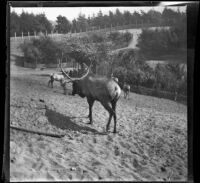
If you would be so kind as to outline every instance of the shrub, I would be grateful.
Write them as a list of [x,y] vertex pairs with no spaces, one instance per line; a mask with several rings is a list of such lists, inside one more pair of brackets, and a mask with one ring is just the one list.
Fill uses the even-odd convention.
[[119,47],[120,48],[128,46],[129,43],[132,38],[132,34],[128,32],[122,33],[117,31],[115,32],[111,32],[108,36],[108,40],[112,41],[114,45],[114,47],[115,49]]
[[39,63],[42,58],[42,54],[40,50],[34,45],[33,46],[33,42],[32,41],[28,42],[30,41],[26,41],[20,45],[20,47],[22,51],[24,54],[24,60],[27,62],[32,63],[36,63],[34,62],[39,61]]
[[36,59],[38,63],[57,63],[57,57],[59,50],[59,48],[56,42],[55,42],[48,37],[44,36],[40,36],[39,39],[31,39],[30,41],[26,41],[20,46],[24,54],[24,59],[28,62],[32,63],[36,61]]
[[181,31],[179,27],[174,27],[167,30],[163,29],[159,30],[153,30],[143,29],[138,39],[138,43],[137,45],[140,49],[140,56],[149,59],[161,58],[161,56],[168,55],[177,55],[181,58],[186,55],[184,54],[188,51],[186,51],[186,40],[187,36],[186,35],[186,31],[184,27],[183,26]]
[[93,42],[97,43],[102,42],[106,39],[105,38],[104,34],[98,33],[94,33],[96,32],[92,33],[89,35],[89,37],[92,41]]

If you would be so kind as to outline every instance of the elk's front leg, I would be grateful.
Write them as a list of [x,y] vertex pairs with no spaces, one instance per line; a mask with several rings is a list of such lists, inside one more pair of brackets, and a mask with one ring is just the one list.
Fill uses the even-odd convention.
[[92,114],[92,109],[94,102],[95,101],[91,98],[87,98],[87,99],[89,106],[89,115],[88,115],[90,122],[87,124],[92,124],[93,123]]

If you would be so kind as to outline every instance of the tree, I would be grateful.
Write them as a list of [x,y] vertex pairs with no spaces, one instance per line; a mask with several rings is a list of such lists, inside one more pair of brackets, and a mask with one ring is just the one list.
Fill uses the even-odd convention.
[[33,23],[34,16],[32,13],[32,15],[27,13],[23,11],[20,16],[21,21],[20,22],[20,31],[25,32],[23,33],[30,31],[31,31]]
[[97,18],[96,22],[98,26],[102,28],[104,24],[103,15],[101,10],[100,10],[97,15],[96,20]]
[[89,16],[88,15],[87,22],[89,28],[90,28],[92,23],[91,17]]
[[119,9],[117,7],[115,14],[115,25],[122,25],[124,23],[123,20],[123,16]]
[[72,22],[72,32],[75,33],[73,32],[77,31],[77,23],[76,19],[73,19]]
[[67,18],[63,16],[59,15],[57,18],[56,23],[57,21],[57,25],[55,27],[55,31],[58,31],[60,33],[68,33],[71,29],[71,25]]
[[15,32],[17,33],[15,34],[19,34],[17,35],[21,34],[20,27],[20,18],[17,13],[13,12],[11,12],[10,17],[10,36],[14,36]]
[[113,12],[109,11],[109,21],[110,25],[114,26],[114,16]]
[[163,10],[162,15],[163,23],[169,25],[175,25],[177,17],[177,16],[180,14],[176,12],[171,9],[168,9],[167,7]]
[[88,26],[87,19],[86,19],[84,14],[79,14],[77,21],[77,27],[78,31],[83,31],[81,32],[86,31],[86,29]]
[[50,32],[53,30],[53,26],[52,25],[46,17],[46,15],[44,14],[38,14],[40,15],[36,15],[36,18],[39,23],[40,27],[40,31],[45,32],[45,31]]
[[33,34],[34,31],[38,32],[40,31],[44,32],[46,31],[50,32],[53,28],[52,25],[46,17],[45,14],[34,15],[33,13],[29,14],[29,13],[23,11],[19,16],[14,12],[12,12],[10,17],[11,23],[10,21],[11,28],[10,30],[13,37],[14,32],[18,33],[16,34],[21,34],[22,31],[26,36],[28,35],[27,32],[28,32],[31,34]]
[[162,21],[162,14],[160,12],[153,10],[149,10],[146,15],[147,19],[147,22],[151,23],[155,23],[160,24]]
[[138,11],[133,11],[135,12],[132,14],[132,23],[136,24],[137,23],[138,24],[141,19],[141,17],[140,13],[136,12]]
[[123,17],[124,17],[125,24],[130,24],[131,22],[131,13],[128,11],[124,11]]

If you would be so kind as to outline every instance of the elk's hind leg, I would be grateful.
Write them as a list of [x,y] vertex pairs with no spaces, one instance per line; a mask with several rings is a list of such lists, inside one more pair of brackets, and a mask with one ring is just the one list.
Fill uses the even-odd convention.
[[49,87],[51,80],[49,80],[48,83],[48,87]]
[[114,118],[114,129],[113,133],[116,133],[116,122],[117,124],[116,117],[116,107],[117,101],[112,101],[112,108],[114,112],[113,114]]
[[115,113],[109,104],[110,103],[105,102],[101,102],[101,103],[104,107],[109,113],[109,117],[108,122],[106,126],[106,131],[110,130],[109,129],[110,124],[112,117],[114,114]]

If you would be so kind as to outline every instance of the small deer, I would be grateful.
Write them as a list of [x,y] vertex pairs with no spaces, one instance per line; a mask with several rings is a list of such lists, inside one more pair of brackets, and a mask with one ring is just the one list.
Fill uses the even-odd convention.
[[130,89],[130,85],[129,85],[125,82],[123,86],[124,98],[127,99],[125,98],[129,97]]

